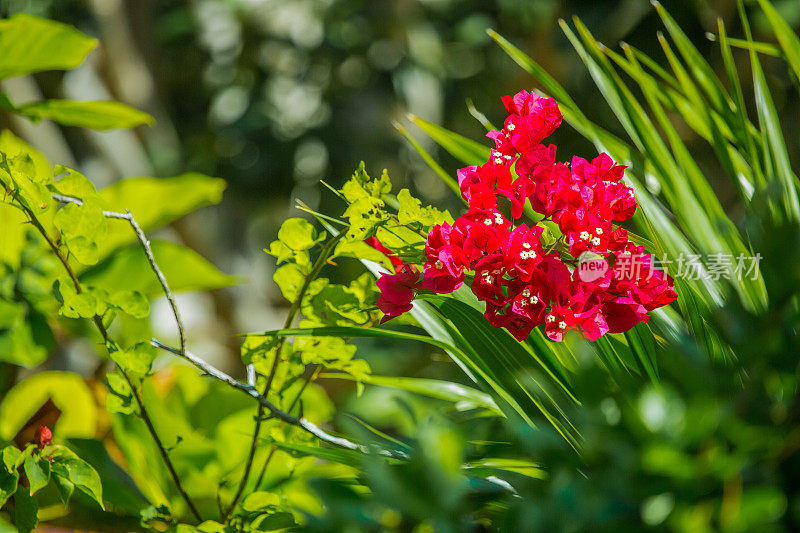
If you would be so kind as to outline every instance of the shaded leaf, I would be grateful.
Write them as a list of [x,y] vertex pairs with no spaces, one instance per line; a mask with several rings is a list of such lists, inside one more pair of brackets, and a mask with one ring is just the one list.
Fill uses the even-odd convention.
[[66,479],[76,487],[88,495],[104,509],[102,493],[102,488],[99,476],[92,466],[79,458],[60,454],[53,454],[52,474]]

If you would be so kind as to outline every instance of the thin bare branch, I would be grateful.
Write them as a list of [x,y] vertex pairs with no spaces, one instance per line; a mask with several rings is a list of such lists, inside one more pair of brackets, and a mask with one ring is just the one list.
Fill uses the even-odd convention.
[[[129,210],[124,213],[103,210],[102,213],[106,218],[125,220],[130,224],[147,258],[151,268],[154,272],[168,301],[178,330],[180,346],[181,351],[186,349],[186,342],[184,326],[174,296],[169,287],[166,279],[163,273],[158,266],[153,254],[150,243],[145,234]],[[52,194],[53,199],[63,203],[73,203],[79,205],[84,204],[82,199],[56,194]]]
[[[103,210],[103,215],[108,218],[127,220],[135,232],[140,244],[144,250],[152,269],[156,275],[169,302],[179,331],[181,346],[177,348],[166,345],[155,339],[150,340],[153,346],[185,359],[206,374],[229,385],[247,394],[259,402],[259,422],[264,418],[263,411],[267,411],[270,417],[300,428],[315,436],[323,441],[336,446],[369,454],[369,448],[344,438],[330,434],[303,417],[297,417],[281,410],[266,398],[267,387],[262,395],[254,385],[254,370],[248,369],[248,384],[243,383],[211,365],[201,358],[186,350],[184,331],[178,308],[167,282],[156,262],[145,234],[130,212],[122,213]],[[322,267],[329,252],[342,236],[341,233],[327,244],[300,292],[303,294],[312,280]],[[56,194],[52,194],[53,199],[63,203],[83,204],[82,199]],[[287,319],[287,328],[292,323],[299,309],[300,297],[293,304]],[[379,455],[399,459],[407,459],[406,454],[384,450],[378,450]],[[260,427],[258,422],[254,435],[252,450],[256,447]],[[269,378],[273,377],[279,358],[279,350]],[[240,488],[239,494],[246,483],[246,476]],[[234,501],[232,507],[237,504],[238,496]],[[250,467],[245,469],[249,475]],[[252,457],[248,463],[252,463]]]
[[[186,492],[162,442],[154,426],[141,396],[125,370],[118,366],[119,371],[128,384],[138,407],[140,416],[156,444],[162,458],[179,492],[193,515],[198,521],[202,521],[202,517],[191,499]],[[157,267],[147,240],[142,241],[143,233],[129,212],[125,214],[108,211],[103,211],[103,215],[108,218],[122,219],[126,220],[131,224],[147,254],[152,266],[157,272],[160,281],[164,279]],[[82,287],[66,259],[32,213],[28,213],[35,226],[50,245],[56,255],[61,261],[71,278],[77,293],[82,293]],[[95,316],[94,321],[105,342],[109,343],[109,335],[101,317]],[[74,203],[78,205],[84,204],[81,199],[54,194],[51,196],[56,200],[63,203]],[[176,315],[177,320],[183,341],[181,319]],[[165,279],[162,284],[168,292]],[[177,307],[172,308],[177,314]]]
[[[300,427],[323,441],[336,446],[365,453],[371,452],[367,447],[353,442],[345,438],[332,435],[328,433],[303,417],[297,417],[281,410],[260,393],[256,388],[239,381],[208,363],[201,358],[187,351],[183,351],[166,345],[153,338],[150,343],[158,348],[183,358],[208,375],[227,384],[232,387],[247,394],[259,402],[271,416],[288,424]],[[378,453],[385,456],[398,459],[407,459],[406,454],[381,449]]]

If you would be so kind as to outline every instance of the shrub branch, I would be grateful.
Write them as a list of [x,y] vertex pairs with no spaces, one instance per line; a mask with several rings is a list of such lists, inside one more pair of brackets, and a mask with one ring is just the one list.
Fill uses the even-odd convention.
[[[276,354],[262,394],[254,385],[242,383],[186,349],[184,329],[174,296],[163,273],[156,262],[149,240],[129,210],[124,213],[109,211],[102,211],[106,218],[125,220],[130,224],[169,302],[178,330],[181,344],[179,348],[169,346],[155,339],[150,340],[153,346],[184,359],[206,374],[250,396],[258,402],[259,408],[253,440],[245,469],[245,473],[229,509],[229,515],[241,497],[252,469],[252,464],[259,437],[261,423],[265,412],[284,423],[298,427],[331,445],[364,453],[371,452],[367,447],[345,438],[333,435],[301,416],[295,416],[280,409],[267,398],[275,374],[280,361],[280,353],[285,338],[280,339]],[[331,251],[344,234],[343,232],[326,243],[306,279],[297,298],[293,301],[286,320],[286,327],[290,327],[299,312],[302,299],[308,287],[324,266]],[[53,198],[63,203],[74,203],[82,206],[83,201],[77,198],[54,194]],[[385,450],[378,450],[379,455],[397,459],[408,459],[404,453]],[[269,461],[266,461],[261,476]],[[299,397],[292,403],[293,407]]]
[[[191,499],[185,490],[165,447],[157,433],[142,398],[130,377],[124,369],[117,364],[117,368],[129,386],[138,408],[141,417],[158,448],[161,456],[179,492],[197,521],[202,521],[202,517]],[[23,209],[31,220],[34,225],[48,243],[65,268],[73,283],[76,293],[82,293],[82,288],[77,277],[59,248],[49,237],[32,212],[21,204]],[[137,237],[144,234],[135,221],[129,211],[125,214],[107,211],[103,211],[103,215],[109,218],[128,220],[137,232]],[[95,315],[93,319],[105,342],[109,342],[108,332],[100,317]],[[63,203],[75,203],[82,206],[83,201],[79,199],[53,194],[53,199]],[[152,265],[155,264],[150,247],[148,242],[144,239],[143,245]],[[180,318],[175,314],[181,331]],[[158,270],[159,280],[164,278]],[[177,307],[173,309],[177,314]],[[183,342],[183,334],[180,338]]]

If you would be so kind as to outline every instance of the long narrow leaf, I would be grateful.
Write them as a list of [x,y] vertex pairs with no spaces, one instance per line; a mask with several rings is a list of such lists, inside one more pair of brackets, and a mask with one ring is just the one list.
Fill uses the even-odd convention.
[[434,124],[414,115],[409,115],[409,119],[423,131],[432,138],[449,153],[458,160],[467,165],[482,165],[490,158],[490,148],[484,145]]

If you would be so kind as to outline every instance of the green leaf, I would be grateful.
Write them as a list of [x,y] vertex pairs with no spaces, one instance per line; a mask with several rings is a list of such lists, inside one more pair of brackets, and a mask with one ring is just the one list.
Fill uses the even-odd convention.
[[78,261],[86,265],[96,264],[99,259],[99,249],[97,243],[105,238],[108,228],[108,223],[98,203],[87,199],[82,205],[71,203],[66,205],[59,209],[54,218],[54,223],[62,235],[70,251]]
[[117,308],[135,318],[141,319],[145,318],[149,315],[150,309],[149,303],[146,297],[141,292],[133,290],[124,290],[111,294],[107,303]]
[[19,449],[12,445],[9,445],[4,448],[0,454],[0,458],[2,458],[2,465],[8,473],[12,473],[16,471],[21,462],[24,458],[23,453]]
[[104,202],[97,192],[94,183],[78,171],[62,165],[56,165],[52,171],[58,178],[50,186],[52,190],[59,194],[84,200],[96,201],[103,206]]
[[18,112],[34,120],[47,119],[53,120],[63,125],[105,131],[105,130],[133,128],[143,124],[153,125],[154,119],[150,115],[122,103],[114,101],[75,101],[58,99],[60,100],[47,100],[26,104],[18,108]]
[[539,464],[526,460],[507,458],[485,458],[478,460],[469,462],[464,468],[474,474],[480,474],[482,471],[489,475],[495,474],[497,470],[512,472],[536,479],[546,479],[547,475]]
[[142,342],[126,350],[118,350],[111,353],[112,358],[124,371],[140,375],[145,375],[149,374],[153,362],[158,354],[157,349],[149,343]]
[[56,298],[62,303],[62,307],[58,310],[60,315],[70,318],[91,318],[95,316],[97,308],[97,300],[94,294],[87,292],[77,293],[71,281],[60,279],[54,283],[54,290],[56,294]]
[[353,324],[363,324],[367,322],[369,317],[367,312],[364,299],[359,297],[357,290],[343,285],[330,283],[327,279],[322,278],[312,282],[304,297],[302,304],[302,311],[310,321],[328,325],[338,325],[345,326]]
[[[117,463],[118,459],[112,458],[109,454],[104,441],[95,439],[81,439],[71,438],[68,443],[70,449],[79,457],[93,466],[99,475],[103,489],[103,499],[105,504],[111,506],[119,513],[124,513],[130,516],[137,516],[148,504],[146,499],[134,482],[128,472]],[[126,470],[132,470],[137,467],[126,462]],[[56,484],[60,478],[55,477]],[[64,488],[70,488],[66,484]]]
[[96,264],[99,260],[99,248],[97,242],[83,235],[79,235],[65,239],[67,246],[71,255],[81,263],[85,265],[91,265]]
[[400,124],[395,122],[394,126],[408,141],[428,165],[457,196],[461,198],[461,192],[457,182],[451,175],[447,173],[412,135]]
[[732,101],[719,81],[712,68],[675,21],[658,1],[654,1],[653,4],[655,8],[685,61],[691,70],[696,81],[706,95],[714,109],[725,117],[732,117],[731,107]]
[[293,347],[294,351],[300,353],[303,364],[318,363],[322,364],[332,361],[342,361],[352,359],[356,351],[356,346],[347,344],[345,340],[341,338],[329,337],[300,337],[294,341]]
[[[168,224],[201,207],[216,204],[221,200],[226,184],[224,180],[195,173],[188,173],[175,177],[167,178],[135,177],[123,179],[100,191],[100,195],[105,202],[108,210],[120,212],[130,210],[138,223],[146,233]],[[127,221],[115,221],[109,226],[108,236],[100,245],[100,258],[105,258],[115,249],[136,239],[135,235]]]
[[0,22],[0,79],[49,70],[65,70],[77,67],[91,50],[95,48],[97,41],[84,35],[71,26],[24,14],[17,14]]
[[[459,409],[466,408],[482,408],[502,416],[502,412],[494,401],[491,396],[476,389],[457,383],[432,379],[368,375],[362,379],[365,383],[393,388],[429,397],[447,401],[459,405]],[[348,376],[340,374],[323,374],[326,379],[354,379]]]
[[278,239],[271,243],[269,248],[264,250],[267,253],[275,257],[276,257],[278,265],[291,260],[304,269],[310,270],[311,266],[310,255],[307,250],[294,250]]
[[38,522],[38,502],[30,493],[27,487],[19,485],[14,495],[15,510],[14,519],[14,524],[18,529],[19,533],[30,533],[36,526]]
[[0,439],[11,440],[23,426],[50,398],[61,411],[61,415],[55,427],[51,428],[55,434],[62,438],[75,437],[94,437],[97,427],[97,410],[93,393],[81,376],[74,373],[57,371],[43,371],[24,379],[11,389],[0,404]]
[[398,214],[398,220],[401,225],[407,225],[416,223],[420,224],[425,228],[429,228],[436,224],[440,224],[446,221],[452,222],[448,212],[441,212],[434,207],[429,206],[423,208],[419,199],[413,197],[407,189],[403,189],[396,195],[399,203]]
[[479,143],[415,116],[410,114],[409,119],[454,157],[461,162],[467,165],[482,165],[489,159],[491,151],[489,147]]
[[[766,155],[765,173],[768,180],[775,182],[778,186],[777,194],[772,192],[772,203],[776,207],[781,203],[780,208],[791,221],[800,221],[800,202],[786,144],[777,111],[760,62],[755,51],[751,50],[750,55],[756,105],[763,142]],[[746,15],[742,7],[740,6],[743,24],[748,41],[753,41]],[[769,20],[774,25],[778,20]]]
[[106,409],[111,413],[132,414],[136,413],[138,408],[134,401],[132,392],[129,385],[123,376],[118,373],[115,372],[106,374],[106,379],[109,392],[106,398]]
[[[788,62],[798,79],[800,79],[800,40],[797,35],[791,27],[781,16],[775,7],[767,0],[757,0],[774,31]],[[747,40],[748,44],[752,46],[761,43],[755,43],[751,40]]]
[[205,533],[225,533],[226,529],[225,525],[215,521],[211,520],[207,520],[196,526],[198,532]]
[[358,198],[349,205],[343,214],[348,220],[350,227],[347,234],[347,239],[354,240],[363,240],[373,235],[377,227],[389,219],[390,215],[384,208],[385,204],[383,200],[369,196],[363,196]]
[[525,70],[539,81],[544,87],[545,91],[558,101],[560,105],[575,109],[578,108],[574,101],[564,89],[546,70],[498,33],[492,30],[487,30],[487,32],[509,56],[512,59]]
[[28,223],[27,216],[22,210],[7,203],[0,203],[0,227],[4,228],[0,234],[0,263],[5,263],[15,270],[19,267],[23,249],[26,245],[25,232]]
[[297,264],[290,263],[277,268],[273,276],[273,279],[280,289],[283,295],[289,302],[293,302],[298,298],[301,289],[305,281],[306,275]]
[[269,492],[257,491],[249,494],[242,502],[242,508],[248,512],[253,512],[273,506],[279,505],[281,500],[277,494]]
[[254,531],[268,531],[283,530],[295,527],[298,525],[296,522],[292,513],[283,511],[285,512],[276,512],[263,517],[260,521],[254,522],[252,527]]
[[380,199],[382,196],[391,192],[391,182],[385,169],[380,178],[372,179],[365,170],[365,165],[362,160],[351,178],[344,185],[341,192],[347,201],[352,203],[365,196]]
[[281,226],[278,233],[278,239],[289,248],[293,250],[306,250],[311,248],[318,243],[325,240],[325,233],[318,236],[315,228],[306,220],[302,218],[295,217],[287,219]]
[[19,476],[17,469],[17,460],[21,457],[21,452],[13,446],[8,446],[2,450],[2,464],[0,464],[0,509],[4,506],[6,501],[16,492],[18,486]]
[[10,161],[21,156],[28,159],[33,162],[32,173],[28,177],[34,181],[41,184],[47,184],[51,183],[53,178],[52,167],[46,157],[32,146],[16,136],[9,129],[0,130],[0,152],[4,152]]
[[66,508],[74,492],[75,486],[71,481],[62,477],[57,476],[53,476],[53,480],[57,490],[60,498]]
[[27,456],[24,462],[24,470],[29,483],[31,496],[49,484],[51,470],[49,461],[44,458],[38,458],[31,456]]
[[379,264],[385,268],[393,268],[390,260],[381,252],[377,250],[363,241],[357,240],[343,240],[338,243],[331,258],[342,257],[349,257],[357,259],[365,259]]
[[[151,247],[157,263],[173,292],[218,289],[240,283],[240,279],[223,273],[204,258],[186,246],[166,241],[151,241]],[[140,293],[151,299],[162,294],[163,290],[140,246],[132,245],[118,251],[102,262],[80,275],[81,284],[104,289],[113,294],[121,287]],[[141,313],[142,307],[133,306],[132,310]]]
[[102,493],[102,488],[99,476],[92,466],[79,458],[60,454],[53,454],[52,471],[53,475],[64,478],[70,482],[76,487],[88,495],[104,509]]
[[45,318],[22,302],[18,303],[0,300],[0,314],[4,315],[0,320],[0,361],[8,362],[28,368],[32,368],[44,361],[53,345],[52,333]]
[[486,370],[496,373],[496,378],[524,409],[527,416],[532,418],[539,413],[575,448],[578,443],[578,435],[561,408],[576,402],[570,385],[561,369],[547,353],[536,354],[524,344],[518,342],[506,330],[493,327],[480,312],[469,305],[454,298],[436,295],[424,298],[438,308],[444,317],[450,320],[476,354],[483,357]]
[[[363,461],[363,453],[354,450],[339,448],[315,446],[292,442],[274,441],[269,441],[262,439],[266,443],[273,444],[278,447],[295,453],[316,457],[328,461],[354,467],[360,466]],[[390,463],[398,463],[397,459],[386,458],[385,460]]]
[[[52,208],[55,202],[51,200],[49,192],[46,187],[46,183],[51,179],[52,175],[47,173],[39,174],[36,167],[36,163],[30,154],[24,152],[9,156],[6,152],[0,151],[0,180],[4,185],[4,189],[10,189],[13,199],[34,213],[40,218]],[[8,195],[4,193],[3,198],[7,201]]]
[[[488,366],[480,359],[480,355],[464,342],[460,342],[456,331],[452,329],[437,333],[437,338],[427,336],[385,329],[360,327],[323,327],[287,329],[249,335],[254,336],[274,337],[279,336],[298,336],[302,335],[323,337],[327,336],[355,338],[362,337],[381,337],[385,338],[418,341],[437,347],[450,354],[454,361],[462,367],[466,374],[488,388],[503,401],[502,405],[507,405],[529,423],[526,413],[506,387],[501,384]],[[425,302],[415,302],[415,308],[424,306]],[[435,324],[431,319],[430,323]]]
[[[744,40],[736,38],[727,38],[729,46],[748,50],[752,50],[767,55],[775,57],[782,57],[785,55],[781,48],[771,43],[763,42],[748,42]],[[707,33],[707,37],[711,40],[721,40],[719,36]]]

